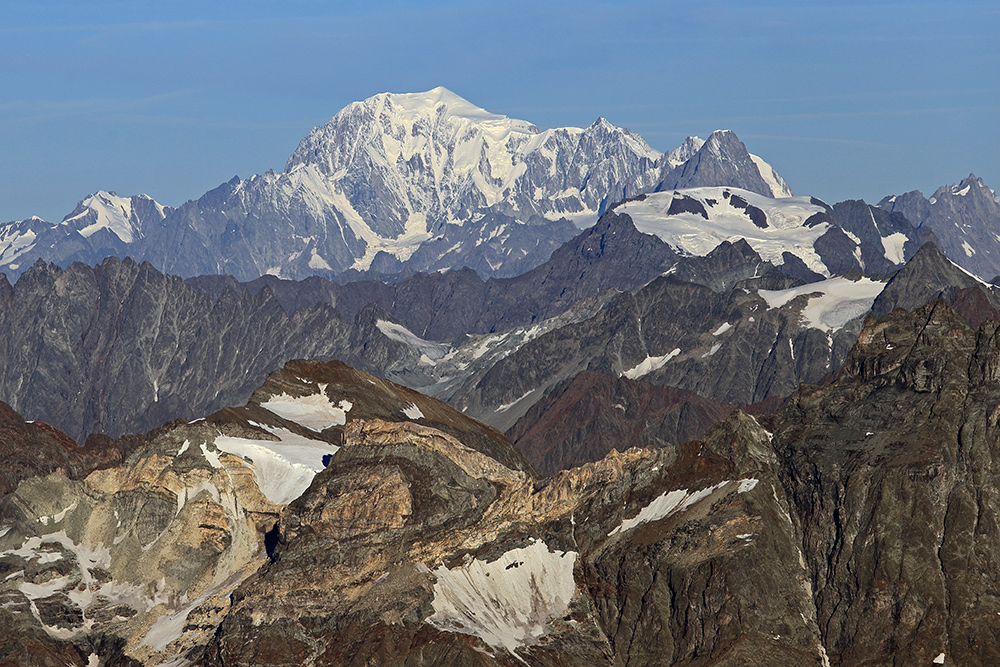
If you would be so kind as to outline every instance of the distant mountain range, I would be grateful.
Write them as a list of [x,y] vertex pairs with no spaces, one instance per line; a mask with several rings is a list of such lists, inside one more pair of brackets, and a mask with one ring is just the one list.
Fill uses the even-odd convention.
[[246,281],[267,274],[289,278],[330,277],[346,270],[429,271],[469,266],[485,277],[518,275],[545,261],[553,250],[590,224],[612,203],[647,192],[703,186],[733,186],[771,197],[791,196],[791,190],[769,164],[750,154],[732,131],[716,131],[705,141],[693,136],[668,154],[654,150],[637,134],[600,118],[588,128],[559,128],[542,131],[530,123],[486,112],[442,87],[424,93],[381,94],[349,106],[304,138],[281,173],[272,171],[244,180],[236,178],[173,210],[142,196],[127,198],[103,191],[86,198],[57,226],[35,218],[0,226],[0,269],[15,277],[38,258],[65,266],[75,260],[94,265],[108,255],[129,256],[176,275],[229,274]]
[[[542,130],[530,123],[490,113],[441,87],[423,93],[383,94],[349,105],[324,125],[313,129],[289,158],[283,172],[272,171],[243,180],[237,177],[174,210],[143,195],[124,197],[103,190],[87,197],[56,226],[37,218],[0,224],[0,269],[13,279],[39,258],[66,267],[75,260],[94,266],[109,255],[150,262],[161,271],[184,277],[214,274],[249,281],[267,274],[297,280],[313,275],[347,280],[469,267],[485,278],[518,276],[545,262],[554,251],[616,203],[658,193],[698,190],[666,201],[657,214],[699,214],[682,208],[684,199],[701,199],[701,210],[713,212],[712,222],[659,233],[680,254],[710,251],[706,244],[754,235],[752,214],[758,210],[781,211],[751,245],[779,264],[786,249],[801,260],[800,274],[823,276],[856,268],[871,273],[897,266],[942,229],[941,246],[957,263],[987,280],[1000,273],[1000,198],[973,175],[956,185],[941,188],[928,201],[917,191],[887,198],[866,210],[839,204],[832,208],[815,198],[792,198],[792,190],[768,163],[751,153],[732,131],[715,131],[706,141],[694,136],[667,154],[654,150],[637,134],[600,118],[589,127]],[[705,203],[704,197],[721,203],[729,223],[736,213],[745,223],[717,225],[721,209]],[[700,189],[720,187],[747,191],[733,200]],[[815,255],[794,250],[815,243]],[[712,232],[692,247],[692,235],[705,233]],[[836,222],[839,230],[820,223]]]

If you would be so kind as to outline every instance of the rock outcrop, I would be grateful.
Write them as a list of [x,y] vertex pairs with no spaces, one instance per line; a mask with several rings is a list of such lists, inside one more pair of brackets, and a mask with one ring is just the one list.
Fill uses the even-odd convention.
[[786,408],[761,422],[737,411],[699,442],[653,450],[630,450],[557,475],[536,489],[524,476],[473,453],[439,432],[416,425],[358,421],[345,430],[345,447],[281,521],[282,540],[271,563],[237,589],[231,610],[204,657],[209,664],[466,664],[811,665],[996,664],[997,564],[996,407],[1000,402],[998,323],[988,322],[975,331],[943,302],[936,301],[911,313],[900,310],[868,323],[837,381],[803,388]]
[[975,330],[939,299],[911,313],[898,310],[865,327],[836,384],[804,388],[786,409],[764,422],[774,431],[773,445],[786,464],[784,475],[814,594],[817,618],[832,665],[888,665],[921,664],[993,665],[1000,661],[997,638],[1000,592],[997,587],[1000,496],[997,479],[998,441],[997,407],[1000,403],[998,323],[990,320]]
[[[270,563],[234,593],[234,605],[205,655],[207,664],[417,665],[716,664],[750,658],[780,665],[821,664],[822,650],[802,566],[788,530],[787,504],[774,498],[779,491],[765,433],[753,420],[740,413],[705,443],[655,450],[630,450],[558,475],[537,491],[526,476],[501,466],[439,432],[417,425],[356,422],[347,428],[344,446],[308,494],[293,504],[281,524],[282,541]],[[741,437],[738,454],[729,441]]]
[[918,228],[933,228],[943,250],[951,260],[985,280],[990,280],[1000,273],[1000,208],[1000,198],[982,179],[971,174],[959,183],[938,188],[928,200],[918,190],[886,197],[877,205],[883,210],[901,214]]
[[[35,437],[3,442],[15,462],[61,445],[80,460],[53,459],[0,500],[0,617],[14,632],[0,640],[0,663],[11,658],[20,664],[44,664],[53,655],[64,664],[88,664],[91,655],[102,664],[159,664],[199,654],[230,606],[230,593],[265,562],[278,541],[277,520],[289,503],[304,493],[344,443],[344,430],[356,423],[413,424],[461,444],[463,450],[533,484],[532,468],[499,432],[471,420],[443,403],[338,363],[297,361],[270,376],[244,407],[226,409],[194,422],[177,421],[144,436],[130,436],[91,452],[50,427],[6,421]],[[106,450],[128,453],[120,464],[100,459],[102,468],[85,475],[90,457]]]
[[718,404],[688,391],[585,371],[556,386],[506,433],[542,475],[546,476],[604,458],[611,450],[635,447],[654,448],[701,439],[707,430],[731,412],[731,407]]
[[123,456],[122,443],[112,443],[109,439],[97,437],[90,440],[88,447],[84,448],[57,429],[43,422],[27,422],[6,403],[0,402],[0,460],[4,463],[0,471],[0,499],[17,488],[18,482],[36,476],[43,476],[59,470],[66,476],[76,479],[84,476],[99,467],[109,467],[121,462]]

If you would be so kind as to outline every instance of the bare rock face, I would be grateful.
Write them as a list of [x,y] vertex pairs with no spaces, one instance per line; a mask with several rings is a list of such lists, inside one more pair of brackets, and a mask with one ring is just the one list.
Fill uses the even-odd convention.
[[413,392],[336,363],[294,362],[270,377],[246,406],[152,432],[120,466],[100,469],[75,482],[59,472],[23,480],[0,508],[0,618],[10,630],[0,642],[0,658],[24,647],[70,664],[163,663],[290,665],[816,665],[999,664],[996,617],[1000,614],[997,450],[1000,395],[1000,324],[989,320],[976,329],[938,299],[912,312],[896,310],[880,320],[868,319],[840,374],[823,385],[804,385],[779,412],[759,420],[736,410],[698,441],[653,449],[632,448],[539,481],[500,434]]
[[631,450],[558,474],[540,486],[438,431],[416,424],[361,421],[346,425],[344,445],[307,494],[291,505],[280,524],[282,540],[271,563],[237,589],[233,606],[203,658],[209,664],[477,664],[802,665],[996,664],[996,539],[996,405],[1000,404],[1000,348],[995,321],[974,330],[941,300],[910,313],[900,310],[867,325],[833,384],[803,387],[788,406],[762,423],[737,411],[697,442],[655,450]]
[[866,325],[836,384],[803,388],[787,408],[765,422],[774,432],[774,446],[786,462],[785,479],[814,592],[817,617],[832,664],[900,665],[940,663],[966,665],[991,665],[1000,662],[997,639],[1000,598],[995,584],[1000,567],[996,556],[998,539],[997,430],[996,406],[1000,403],[997,321],[986,322],[976,331],[939,299],[911,313],[899,310]]
[[[720,293],[706,286],[676,280],[672,275],[661,276],[634,292],[617,295],[591,317],[545,332],[494,363],[488,370],[473,376],[455,391],[450,401],[473,416],[507,430],[552,388],[585,370],[685,389],[722,404],[739,405],[789,396],[803,381],[815,382],[839,366],[855,339],[872,300],[857,299],[837,313],[840,319],[831,326],[806,321],[810,302],[822,304],[824,286],[803,285],[779,302],[762,288],[774,291],[794,285],[790,278],[766,273],[762,278],[739,282]],[[868,287],[881,285],[869,281]]]
[[1000,300],[993,286],[986,285],[948,259],[936,245],[928,243],[923,245],[907,264],[895,274],[873,304],[872,313],[875,317],[882,317],[898,307],[908,310],[917,309],[932,299],[941,298],[951,305],[976,327],[985,319],[995,319],[996,308],[1000,305]]
[[111,649],[90,651],[99,657],[134,660],[155,664],[205,640],[214,626],[204,623],[228,608],[228,591],[262,563],[265,535],[276,521],[281,506],[264,496],[246,459],[219,450],[212,442],[221,434],[206,422],[176,425],[128,443],[137,449],[119,466],[98,470],[79,480],[70,480],[60,471],[23,481],[0,508],[0,569],[4,574],[1,594],[12,600],[19,625],[29,624],[34,635],[73,644],[82,649],[82,660],[68,664],[85,664],[89,658],[84,649],[103,637],[116,638]]
[[[271,374],[263,385],[253,394],[247,407],[238,409],[240,414],[258,415],[257,419],[266,420],[269,412],[285,413],[294,423],[296,415],[295,410],[286,406],[301,396],[310,401],[321,388],[332,416],[339,416],[336,411],[343,410],[343,420],[335,419],[323,429],[323,435],[334,443],[343,439],[345,423],[380,419],[389,422],[412,422],[431,427],[457,439],[461,442],[512,469],[534,475],[531,465],[511,444],[502,433],[469,417],[440,401],[403,386],[388,381],[350,367],[339,361],[329,362],[294,360],[287,363],[282,370]],[[232,410],[221,413],[229,419]]]
[[163,275],[149,264],[110,258],[94,268],[75,263],[65,271],[52,265],[37,265],[22,275],[6,300],[0,291],[0,397],[26,418],[47,421],[80,442],[95,431],[113,437],[149,430],[178,417],[190,419],[245,401],[266,377],[292,358],[342,358],[359,367],[390,375],[404,357],[416,368],[419,356],[398,342],[387,339],[373,327],[344,321],[329,305],[313,305],[288,314],[267,288],[253,294],[228,286],[213,299],[175,277]]
[[[634,449],[561,474],[537,490],[528,477],[467,448],[441,432],[417,425],[371,421],[348,424],[344,445],[307,495],[292,504],[281,523],[282,541],[272,562],[235,592],[234,605],[205,656],[207,664],[454,665],[711,664],[765,656],[775,664],[821,664],[821,650],[804,571],[789,532],[787,504],[780,498],[766,433],[752,419],[740,413],[705,443],[654,451]],[[724,448],[737,465],[717,455],[714,447]]]
[[[159,664],[199,655],[229,608],[232,589],[266,562],[278,541],[277,520],[291,501],[303,494],[344,443],[344,429],[371,421],[412,424],[454,440],[478,468],[482,461],[533,486],[532,468],[499,432],[480,424],[436,400],[338,363],[297,361],[272,374],[244,407],[227,409],[191,423],[180,420],[144,436],[131,436],[101,447],[80,448],[66,436],[43,424],[25,424],[15,413],[5,414],[4,433],[25,436],[2,441],[14,461],[27,460],[35,466],[16,470],[16,490],[0,500],[0,615],[16,633],[0,642],[0,659],[34,647],[41,665],[53,655],[63,664],[88,664],[91,654],[103,664]],[[354,497],[365,508],[378,508],[380,492],[398,498],[397,479],[374,479],[375,496],[363,493]],[[105,450],[129,454],[116,464],[96,456]]]
[[107,467],[120,462],[123,457],[121,449],[106,440],[93,438],[90,447],[84,448],[56,428],[42,422],[25,422],[7,403],[0,402],[0,460],[4,461],[0,473],[0,498],[16,489],[20,481],[38,475],[46,475],[57,470],[72,478],[83,477],[97,467]]
[[732,409],[684,390],[585,371],[556,386],[508,431],[508,436],[544,476],[601,459],[613,449],[631,447],[663,447],[702,438],[709,428],[726,416]]
[[1000,221],[1000,198],[982,179],[971,174],[959,183],[940,187],[928,200],[918,191],[886,197],[878,205],[881,209],[902,214],[917,227],[932,227],[938,234],[941,247],[951,260],[984,279],[989,280],[1000,273],[1000,241],[997,237]]

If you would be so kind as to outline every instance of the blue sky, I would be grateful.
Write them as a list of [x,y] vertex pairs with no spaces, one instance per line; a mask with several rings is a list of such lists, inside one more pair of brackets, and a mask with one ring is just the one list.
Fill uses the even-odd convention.
[[41,2],[4,4],[0,23],[0,222],[36,214],[57,222],[85,195],[102,188],[124,195],[143,192],[170,206],[196,197],[232,177],[280,169],[301,138],[348,103],[382,91],[411,92],[443,85],[488,110],[528,120],[542,127],[587,126],[599,116],[639,132],[658,150],[672,149],[691,133],[704,137],[716,128],[733,129],[753,152],[767,159],[796,191],[833,202],[848,198],[880,199],[884,195],[920,188],[926,195],[973,172],[1000,191],[1000,6],[995,2],[521,2],[257,2]]

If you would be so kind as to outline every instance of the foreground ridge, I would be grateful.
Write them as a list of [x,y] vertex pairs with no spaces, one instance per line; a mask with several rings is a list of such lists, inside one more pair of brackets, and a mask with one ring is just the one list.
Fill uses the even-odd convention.
[[[293,362],[267,381],[244,408],[224,410],[203,421],[175,424],[131,441],[127,460],[73,481],[61,472],[26,479],[3,502],[0,547],[7,633],[0,652],[36,645],[72,664],[133,658],[150,665],[182,660],[205,664],[534,664],[858,665],[937,664],[990,665],[998,660],[994,638],[1000,597],[989,587],[997,574],[995,514],[996,405],[1000,404],[1000,323],[988,320],[976,329],[941,300],[868,320],[837,378],[825,385],[804,385],[778,413],[756,418],[736,410],[699,441],[656,449],[631,449],[539,481],[502,435],[414,392],[335,363]],[[278,466],[311,471],[304,485],[280,498],[270,493]],[[123,570],[122,555],[148,563],[140,582]]]

